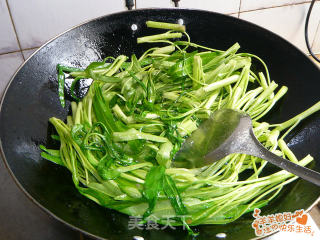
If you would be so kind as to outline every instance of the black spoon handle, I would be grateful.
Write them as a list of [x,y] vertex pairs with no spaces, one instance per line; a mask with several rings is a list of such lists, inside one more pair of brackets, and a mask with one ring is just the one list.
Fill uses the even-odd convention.
[[271,152],[261,145],[259,141],[256,138],[251,130],[252,134],[252,138],[256,148],[250,155],[253,155],[257,157],[261,158],[277,166],[302,178],[303,179],[308,181],[318,186],[320,186],[320,173],[294,163],[286,159],[282,158]]

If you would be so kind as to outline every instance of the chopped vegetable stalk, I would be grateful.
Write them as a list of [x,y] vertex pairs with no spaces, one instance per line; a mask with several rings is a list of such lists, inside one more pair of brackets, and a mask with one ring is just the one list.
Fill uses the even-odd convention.
[[133,128],[123,132],[113,132],[113,140],[117,142],[125,141],[129,141],[141,139],[163,143],[168,141],[168,139],[164,137],[154,135],[141,132],[138,131]]
[[[116,58],[109,57],[100,62],[93,62],[85,69],[80,69],[58,65],[59,98],[62,106],[65,107],[64,88],[65,73],[74,78],[72,96],[77,102],[71,102],[72,115],[67,117],[67,124],[54,117],[50,119],[58,134],[52,137],[60,143],[60,150],[48,149],[41,145],[42,157],[52,162],[67,168],[72,174],[73,182],[80,193],[101,205],[134,216],[143,216],[145,221],[155,216],[160,224],[166,224],[170,214],[170,223],[175,226],[185,226],[190,234],[194,234],[188,225],[211,224],[224,224],[232,222],[256,207],[263,207],[276,197],[284,186],[297,179],[294,175],[283,170],[270,173],[261,177],[267,162],[259,158],[242,154],[232,154],[206,167],[195,169],[172,168],[171,164],[185,139],[205,120],[218,109],[231,108],[244,111],[250,115],[253,120],[253,130],[259,141],[271,151],[302,166],[309,164],[313,159],[309,154],[300,161],[289,148],[283,139],[298,123],[320,109],[320,102],[289,120],[279,124],[269,124],[265,122],[259,122],[287,92],[287,87],[283,86],[277,91],[278,84],[270,80],[268,69],[260,58],[250,53],[236,53],[240,47],[237,43],[225,51],[218,50],[192,43],[183,26],[177,24],[148,21],[147,27],[171,30],[165,33],[138,38],[138,43],[167,43],[167,46],[154,47],[148,50],[138,58],[134,55],[130,57],[121,55]],[[83,78],[92,78],[93,82],[86,95],[81,99],[74,94],[75,82]],[[252,58],[261,62],[265,69],[265,73],[254,73],[251,66]],[[184,35],[188,39],[172,42],[167,39],[180,38]]]
[[185,32],[186,29],[184,25],[176,24],[161,22],[150,21],[146,21],[146,25],[151,28],[167,29],[170,30]]
[[182,37],[182,33],[173,33],[167,32],[167,33],[155,35],[147,36],[139,38],[137,40],[138,43],[142,43],[155,41],[167,39],[174,38],[180,38]]
[[173,148],[172,142],[168,141],[162,144],[161,145],[159,151],[157,152],[156,159],[159,165],[163,166],[167,168],[169,168],[171,164],[171,152]]

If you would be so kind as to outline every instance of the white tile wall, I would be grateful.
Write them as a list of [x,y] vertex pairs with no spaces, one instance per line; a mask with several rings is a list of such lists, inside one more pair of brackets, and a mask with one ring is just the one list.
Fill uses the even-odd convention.
[[103,15],[125,10],[124,1],[120,0],[51,0],[8,0],[9,6],[11,10],[17,33],[21,43],[22,49],[29,48],[38,47],[51,38],[75,25],[82,23],[84,21]]
[[311,1],[309,0],[241,0],[241,7],[240,11],[245,11],[258,9],[267,8],[278,6],[281,6],[291,4],[296,4]]
[[[307,52],[304,37],[304,26],[305,20],[309,5],[309,2],[304,4],[292,5],[288,6],[272,8],[248,12],[240,13],[240,18],[247,20],[259,25],[272,31],[280,35],[285,38],[292,43],[299,47],[302,51]],[[312,15],[309,22],[309,35],[310,41],[312,44],[320,18],[320,2],[316,2],[313,9]]]
[[[232,13],[237,13],[239,9],[240,0],[180,0],[179,3],[179,7],[184,8],[203,9],[211,11],[229,14]],[[159,8],[174,7],[173,1],[169,0],[136,0],[136,7],[139,8],[147,8],[154,7]]]
[[6,2],[6,0],[0,0],[0,54],[3,53],[11,52],[19,50],[19,48],[17,40],[11,20]]
[[313,42],[312,49],[314,52],[315,53],[320,54],[320,21],[317,28],[317,30],[316,35]]
[[230,13],[237,13],[239,9],[240,1],[241,0],[181,0],[179,6],[185,8],[190,8],[203,9],[216,12],[225,13],[229,14]]
[[136,7],[137,9],[142,8],[173,8],[174,6],[174,5],[173,1],[169,0],[136,0]]
[[238,18],[238,15],[240,14],[236,13],[231,13],[233,14],[229,14],[227,15],[232,16]]
[[[20,65],[23,60],[28,58],[36,49],[46,41],[69,28],[82,22],[96,17],[115,12],[126,10],[124,4],[126,0],[27,0],[0,0],[0,91],[6,85],[15,69]],[[240,17],[247,20],[262,26],[284,37],[296,45],[305,52],[307,52],[304,41],[304,22],[307,10],[311,0],[241,0]],[[238,18],[240,0],[180,0],[180,8],[192,8],[203,9],[227,14]],[[310,41],[313,45],[314,52],[320,53],[320,0],[317,1],[310,22]],[[174,6],[172,0],[136,0],[136,8],[157,7],[169,8]],[[16,29],[18,35],[16,36],[10,16],[8,8],[9,7]],[[21,52],[17,41],[17,37],[19,38],[22,48]]]
[[0,55],[0,97],[2,96],[3,92],[7,85],[9,81],[15,72],[18,67],[23,63],[23,60],[21,52],[15,52],[17,53],[12,53]]

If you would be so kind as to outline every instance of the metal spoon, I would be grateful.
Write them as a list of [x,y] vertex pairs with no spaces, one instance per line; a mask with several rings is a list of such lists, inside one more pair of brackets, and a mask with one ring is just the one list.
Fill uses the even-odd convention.
[[253,133],[252,124],[250,116],[244,113],[229,109],[223,109],[217,111],[207,120],[202,123],[199,128],[188,137],[174,158],[173,165],[176,167],[195,168],[208,165],[232,153],[242,153],[258,157],[267,161],[310,182],[320,186],[320,173],[296,164],[290,161],[280,157],[271,152],[261,145]]

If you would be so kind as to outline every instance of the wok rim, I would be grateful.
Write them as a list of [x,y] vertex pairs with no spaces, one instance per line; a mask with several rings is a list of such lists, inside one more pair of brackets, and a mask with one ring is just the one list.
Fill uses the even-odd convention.
[[[281,36],[263,27],[249,21],[235,17],[229,14],[225,14],[217,12],[207,10],[191,8],[157,8],[144,8],[134,9],[129,11],[125,10],[104,15],[84,21],[81,23],[69,28],[66,30],[48,40],[44,43],[25,60],[18,68],[10,79],[6,86],[0,101],[0,115],[2,114],[2,110],[5,98],[8,90],[11,84],[15,78],[17,74],[24,66],[36,53],[61,36],[70,31],[74,29],[96,20],[115,15],[120,15],[129,12],[141,12],[150,10],[161,11],[189,11],[200,12],[223,16],[229,18],[233,18],[243,22],[249,25],[259,28],[283,41],[284,41],[301,54],[303,54],[309,62],[320,70],[320,69],[308,56],[308,55],[301,50],[296,46]],[[36,200],[22,185],[16,177],[11,168],[6,158],[3,148],[2,140],[0,135],[0,157],[2,158],[5,167],[14,181],[18,187],[25,195],[28,199],[43,211],[50,216],[74,230],[96,239],[101,240],[112,240],[110,239],[101,237],[91,233],[68,222],[64,220],[45,207]],[[304,211],[308,213],[312,208],[320,202],[320,194],[317,199]],[[277,231],[271,233],[260,237],[255,237],[252,239],[260,239],[276,234],[281,231],[277,230]],[[303,179],[299,178],[296,180],[300,181]]]

